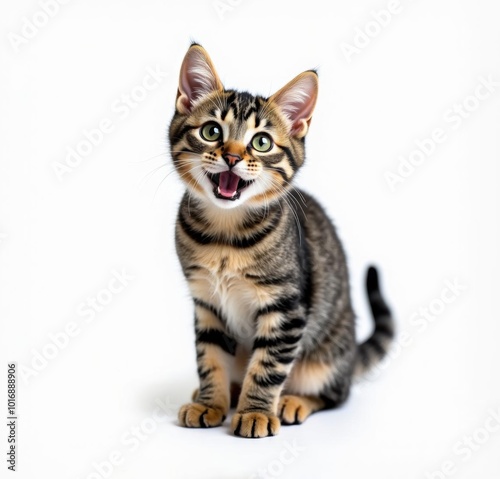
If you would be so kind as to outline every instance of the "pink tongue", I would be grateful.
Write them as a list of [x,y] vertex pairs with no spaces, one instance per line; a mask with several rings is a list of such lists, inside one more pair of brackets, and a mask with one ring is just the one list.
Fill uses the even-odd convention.
[[219,184],[220,194],[226,197],[230,198],[236,193],[240,177],[230,171],[226,171],[221,173],[220,172]]

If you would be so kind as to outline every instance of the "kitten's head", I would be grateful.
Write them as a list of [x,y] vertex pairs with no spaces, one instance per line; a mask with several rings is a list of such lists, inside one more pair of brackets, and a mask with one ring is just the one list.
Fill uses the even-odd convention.
[[172,157],[177,170],[191,193],[222,208],[231,208],[244,204],[255,208],[273,201],[285,193],[298,168],[304,163],[304,138],[307,133],[316,101],[318,88],[317,72],[307,71],[299,75],[270,97],[266,98],[232,90],[225,90],[206,51],[200,45],[194,44],[189,49],[182,64],[176,103],[176,109],[169,132]]

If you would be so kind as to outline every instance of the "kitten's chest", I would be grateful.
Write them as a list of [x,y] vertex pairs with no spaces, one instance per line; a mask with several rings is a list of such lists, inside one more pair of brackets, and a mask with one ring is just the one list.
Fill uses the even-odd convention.
[[255,317],[257,312],[264,305],[269,303],[269,295],[265,288],[256,284],[245,276],[245,268],[241,268],[241,261],[237,262],[226,256],[208,263],[189,282],[194,297],[202,299],[216,308],[221,312],[230,333],[241,343],[251,346],[252,341],[255,334]]

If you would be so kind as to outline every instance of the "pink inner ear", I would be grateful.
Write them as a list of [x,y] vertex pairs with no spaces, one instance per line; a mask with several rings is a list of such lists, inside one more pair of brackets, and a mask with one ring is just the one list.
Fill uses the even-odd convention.
[[210,92],[221,88],[220,82],[208,56],[204,50],[200,47],[191,47],[184,59],[181,69],[179,85],[180,101],[188,111],[196,100]]
[[317,96],[317,78],[315,73],[311,72],[306,72],[295,79],[280,90],[275,96],[275,101],[281,108],[284,114],[288,117],[292,124],[291,134],[296,134],[300,133],[305,129],[313,114]]
[[181,91],[183,91],[190,101],[193,102],[199,98],[203,93],[203,84],[198,77],[193,75],[189,71],[181,77]]
[[179,92],[178,97],[178,101],[182,106],[184,110],[189,110],[191,106],[191,102],[189,98],[181,93],[180,89]]

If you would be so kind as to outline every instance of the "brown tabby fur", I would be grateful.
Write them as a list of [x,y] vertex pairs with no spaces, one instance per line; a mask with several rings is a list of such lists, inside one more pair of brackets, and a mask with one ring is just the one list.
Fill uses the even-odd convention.
[[[173,161],[188,190],[180,204],[176,230],[177,252],[193,298],[195,313],[196,352],[200,385],[191,402],[179,410],[179,422],[185,427],[210,427],[222,425],[232,403],[237,408],[230,424],[234,434],[245,437],[263,437],[277,434],[281,424],[301,424],[312,412],[341,405],[347,399],[354,374],[361,373],[385,355],[393,334],[392,318],[379,290],[377,271],[371,267],[367,277],[367,290],[375,322],[374,334],[361,345],[356,345],[347,267],[343,250],[334,228],[321,206],[309,195],[291,186],[292,180],[305,159],[305,140],[316,101],[318,82],[315,71],[306,71],[269,98],[224,89],[206,50],[194,43],[187,52],[181,71],[175,114],[170,125],[169,136]],[[272,149],[263,152],[255,147],[256,135],[263,135],[272,142]],[[238,180],[238,188],[223,185],[227,178]]]

